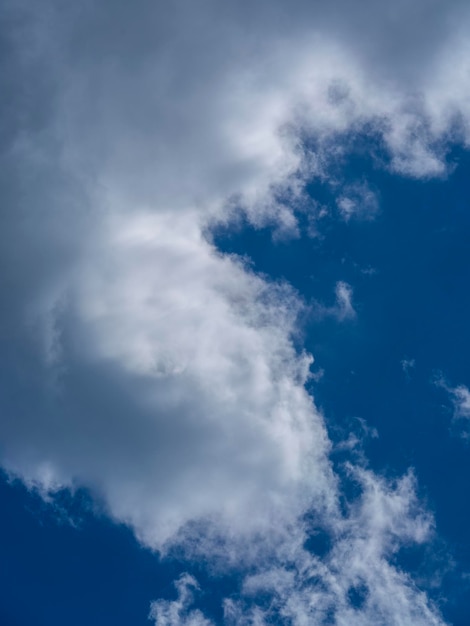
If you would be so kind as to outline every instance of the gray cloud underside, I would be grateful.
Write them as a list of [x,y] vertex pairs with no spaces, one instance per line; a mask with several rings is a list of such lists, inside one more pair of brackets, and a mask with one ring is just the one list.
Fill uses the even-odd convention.
[[[328,460],[330,445],[321,415],[304,388],[311,358],[293,349],[297,312],[303,305],[289,286],[272,284],[248,270],[239,259],[218,254],[205,235],[213,222],[228,222],[242,212],[254,225],[269,224],[281,231],[296,232],[295,206],[303,200],[304,183],[317,176],[329,180],[330,165],[344,154],[344,137],[368,131],[380,138],[387,156],[385,166],[399,174],[422,177],[445,174],[445,151],[449,141],[469,142],[468,11],[464,2],[358,3],[201,2],[100,2],[5,3],[2,10],[0,116],[2,213],[0,279],[4,301],[1,314],[0,461],[6,470],[48,493],[61,486],[85,485],[98,495],[111,516],[130,525],[144,544],[164,552],[175,545],[240,567],[255,562],[259,571],[246,579],[238,601],[226,604],[226,623],[264,624],[272,620],[325,624],[335,610],[337,624],[441,624],[438,613],[408,577],[391,565],[390,558],[402,543],[428,540],[433,525],[417,502],[411,476],[394,485],[356,468],[363,495],[347,514],[340,507],[341,484]],[[177,604],[155,603],[152,612],[158,626],[208,623],[190,604],[191,579],[183,579]],[[337,198],[345,218],[378,211],[378,200],[362,179]],[[301,547],[307,531],[299,520],[308,510],[334,539],[329,556],[319,560]],[[338,317],[354,316],[349,285],[337,283]],[[351,588],[363,585],[367,599],[356,610],[348,599]],[[272,594],[271,614],[257,604],[257,592]]]

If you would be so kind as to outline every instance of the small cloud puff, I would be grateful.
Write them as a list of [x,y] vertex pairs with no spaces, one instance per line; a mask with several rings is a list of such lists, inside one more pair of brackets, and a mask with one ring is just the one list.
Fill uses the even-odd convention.
[[403,372],[404,372],[406,379],[409,380],[411,376],[411,371],[415,368],[416,364],[415,360],[414,358],[408,359],[410,358],[405,358],[399,363],[401,363],[401,367]]
[[314,309],[315,315],[317,319],[323,319],[327,317],[331,317],[336,318],[339,322],[355,319],[357,314],[353,304],[353,289],[349,284],[343,281],[338,281],[335,286],[335,303],[331,306],[326,306],[316,302]]
[[377,192],[373,191],[366,182],[360,182],[344,187],[342,195],[337,199],[337,204],[341,217],[347,222],[352,219],[367,220],[371,220],[375,218],[379,210],[379,201]]
[[455,386],[450,386],[442,374],[439,374],[434,382],[435,386],[444,389],[449,395],[454,408],[454,419],[465,418],[470,418],[470,390],[466,385],[462,384]]
[[454,407],[454,417],[458,419],[461,418],[470,419],[470,390],[464,385],[459,385],[455,387],[448,390],[451,394]]
[[335,313],[340,321],[347,319],[354,319],[357,315],[352,302],[353,294],[353,290],[350,285],[343,281],[339,281],[336,285],[335,290],[336,298]]
[[466,385],[462,384],[455,386],[449,385],[443,376],[439,374],[434,384],[438,387],[444,389],[447,393],[452,404],[453,413],[452,420],[454,433],[458,434],[463,440],[470,440],[470,434],[468,428],[468,420],[470,420],[470,390]]

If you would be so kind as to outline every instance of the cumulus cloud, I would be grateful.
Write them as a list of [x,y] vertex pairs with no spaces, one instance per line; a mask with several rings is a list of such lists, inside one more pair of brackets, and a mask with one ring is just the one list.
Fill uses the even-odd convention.
[[[378,165],[400,174],[421,177],[444,174],[447,140],[469,141],[468,9],[466,3],[414,2],[389,7],[377,2],[283,3],[266,1],[222,3],[93,1],[31,3],[7,2],[2,10],[2,81],[0,111],[2,216],[0,274],[5,301],[1,314],[0,461],[4,468],[46,491],[79,483],[91,489],[112,517],[131,526],[145,546],[164,551],[177,543],[215,558],[217,548],[228,562],[256,561],[259,572],[245,582],[240,601],[226,607],[239,623],[262,623],[270,618],[252,595],[265,588],[277,598],[272,609],[285,619],[322,623],[334,609],[338,623],[377,624],[379,614],[390,624],[440,624],[438,615],[408,578],[388,561],[401,542],[426,540],[430,523],[418,510],[410,477],[392,486],[369,473],[357,473],[364,494],[347,513],[341,513],[342,484],[328,460],[330,445],[322,417],[304,388],[312,358],[295,350],[293,340],[301,298],[288,287],[254,275],[239,259],[218,253],[207,234],[215,222],[227,222],[242,213],[254,227],[267,224],[291,233],[297,230],[296,210],[305,201],[305,184],[315,177],[341,186],[337,204],[346,216],[375,212],[376,198],[362,182],[346,189],[338,183],[338,167],[357,135],[366,134],[380,146]],[[208,624],[204,615],[190,609],[192,579],[180,580],[177,604],[154,604],[153,615],[158,624]],[[307,531],[302,520],[309,511],[328,532],[334,546],[323,559],[302,548]],[[339,320],[355,317],[351,286],[338,282],[333,312]],[[360,609],[348,600],[352,588],[366,590]]]
[[70,484],[75,478],[103,493],[111,515],[132,525],[144,542],[158,548],[188,521],[216,515],[239,529],[266,523],[264,513],[280,498],[286,496],[285,507],[298,510],[303,498],[326,495],[330,484],[326,458],[329,443],[320,417],[303,386],[312,359],[296,353],[290,339],[299,302],[287,286],[266,284],[233,258],[219,256],[188,218],[134,213],[105,224],[97,239],[86,244],[88,252],[74,280],[70,278],[63,302],[42,313],[37,324],[54,328],[56,348],[47,354],[46,365],[54,379],[47,405],[39,403],[13,422],[2,424],[2,438],[9,444],[4,457],[7,468],[27,477],[42,476],[45,467],[53,483]]

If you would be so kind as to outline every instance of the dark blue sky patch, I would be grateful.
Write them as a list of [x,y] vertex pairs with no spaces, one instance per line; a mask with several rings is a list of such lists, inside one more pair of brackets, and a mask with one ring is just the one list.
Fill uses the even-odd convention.
[[[171,581],[178,576],[178,566],[170,563],[161,564],[157,556],[139,546],[130,530],[91,513],[86,505],[83,509],[79,499],[73,500],[63,495],[61,504],[62,512],[58,517],[54,508],[48,508],[37,495],[31,494],[18,484],[9,485],[3,476],[0,486],[2,509],[0,519],[1,552],[0,567],[0,616],[6,615],[6,626],[24,626],[33,623],[43,626],[66,623],[73,626],[113,624],[117,626],[148,626],[149,600],[155,596],[166,597],[173,593]],[[73,518],[81,519],[77,528],[63,519],[66,507]]]
[[320,527],[314,527],[309,530],[308,537],[304,545],[305,549],[320,558],[322,558],[326,556],[330,550],[332,545],[332,541],[328,532],[324,529]]
[[368,589],[366,585],[360,583],[349,588],[348,593],[348,598],[352,606],[356,609],[360,610],[364,605],[367,600],[368,593]]

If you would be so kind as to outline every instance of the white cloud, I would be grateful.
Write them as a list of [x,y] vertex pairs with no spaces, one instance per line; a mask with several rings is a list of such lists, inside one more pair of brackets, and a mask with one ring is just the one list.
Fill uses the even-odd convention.
[[[390,6],[378,3],[241,2],[227,6],[217,2],[134,3],[103,0],[76,4],[11,2],[4,9],[8,30],[3,58],[2,91],[12,96],[0,106],[2,217],[0,264],[6,302],[1,311],[2,366],[0,456],[2,466],[46,490],[77,483],[90,487],[114,518],[130,525],[144,544],[162,550],[179,541],[212,557],[217,544],[230,564],[250,558],[261,564],[277,543],[276,569],[258,573],[244,588],[278,587],[276,609],[301,624],[318,607],[334,605],[343,623],[376,624],[380,614],[391,624],[441,623],[409,580],[387,560],[401,541],[423,541],[429,524],[417,511],[409,477],[392,487],[368,473],[359,474],[365,495],[343,520],[339,514],[340,484],[328,461],[329,444],[322,418],[304,388],[310,357],[296,353],[292,342],[299,299],[291,290],[253,275],[239,260],[219,254],[203,235],[215,220],[228,222],[243,210],[253,224],[271,223],[280,230],[296,232],[295,206],[302,200],[304,182],[316,176],[330,180],[347,151],[351,136],[376,134],[392,171],[420,178],[445,173],[445,141],[453,136],[468,144],[469,132],[468,11],[464,3],[414,2]],[[326,563],[301,550],[304,530],[299,520],[308,509],[338,534]],[[201,614],[187,611],[191,581],[184,579],[176,605],[155,604],[154,617],[163,624],[206,624]],[[337,203],[347,215],[376,207],[370,189],[356,186],[344,189]],[[338,282],[333,314],[342,319],[355,317],[350,285]],[[352,612],[346,590],[364,578],[369,596],[362,610]],[[241,604],[230,609],[263,624],[263,610]],[[312,586],[308,571],[320,572],[322,585]],[[365,555],[366,573],[357,555]]]
[[467,422],[470,418],[470,391],[467,386],[462,384],[454,386],[450,385],[443,375],[439,374],[434,381],[436,386],[441,388],[448,394],[448,398],[451,402],[453,411],[451,432],[465,440],[469,439],[468,423]]
[[[57,3],[49,2],[48,21],[36,14],[34,26],[20,34],[35,42],[34,66],[27,46],[19,52],[19,71],[29,76],[39,68],[51,89],[31,83],[40,104],[55,111],[46,137],[36,127],[23,129],[15,141],[40,154],[51,137],[62,148],[61,160],[75,171],[98,181],[112,206],[147,205],[174,210],[198,209],[224,218],[220,210],[235,198],[245,207],[253,221],[279,220],[292,229],[289,203],[299,192],[304,179],[316,174],[328,176],[328,163],[344,155],[343,134],[356,134],[365,129],[380,134],[394,170],[421,177],[444,172],[442,141],[451,133],[456,116],[468,119],[469,69],[465,67],[464,6],[448,2],[445,10],[436,3],[414,2],[412,11],[403,3],[393,16],[372,2],[361,2],[352,20],[350,6],[339,1],[320,7],[299,0],[291,10],[281,3],[256,2],[249,11],[243,2],[225,13],[214,1],[200,7],[180,1],[164,7],[146,2],[139,8],[105,0],[99,3],[84,2],[80,11],[57,11]],[[347,214],[375,206],[374,194],[361,182],[338,198]],[[315,153],[304,150],[303,137],[315,137]],[[424,22],[428,27],[418,39],[413,24],[421,30]],[[461,24],[455,37],[449,25]],[[287,208],[277,197],[287,194]],[[19,103],[29,111],[29,100]],[[52,28],[56,37],[46,38]],[[124,35],[120,24],[128,24]],[[461,129],[466,138],[466,122]]]
[[317,318],[331,317],[335,318],[339,321],[351,320],[356,318],[357,314],[353,304],[353,289],[349,284],[343,281],[338,281],[335,286],[335,304],[331,306],[327,306],[320,303],[315,303],[314,308],[314,313]]
[[343,281],[339,281],[335,286],[336,302],[335,313],[338,319],[342,320],[356,317],[356,313],[352,301],[353,291],[350,285]]
[[367,220],[373,219],[376,215],[379,209],[379,204],[377,195],[366,183],[362,182],[347,186],[343,190],[341,195],[337,200],[337,205],[344,220],[348,221],[352,218]]
[[[432,531],[432,519],[421,510],[415,494],[415,480],[411,473],[392,483],[378,478],[366,470],[353,470],[355,479],[363,490],[360,500],[356,501],[344,517],[338,512],[329,517],[330,531],[333,538],[331,549],[321,557],[304,549],[301,529],[288,539],[288,547],[278,544],[276,553],[264,563],[258,563],[258,572],[245,575],[239,594],[225,600],[225,624],[260,626],[275,623],[297,625],[310,624],[319,626],[333,623],[342,626],[384,623],[399,626],[430,626],[443,624],[437,612],[423,593],[419,592],[406,574],[390,564],[390,559],[404,543],[426,541]],[[177,612],[180,620],[181,596],[174,602],[160,601],[152,605],[166,615],[172,610]],[[167,624],[154,613],[156,626]],[[185,622],[176,620],[168,623],[176,625]],[[187,612],[190,605],[183,604]]]
[[181,577],[175,584],[178,593],[178,597],[176,601],[159,601],[152,603],[149,618],[154,619],[157,626],[209,626],[213,623],[206,619],[199,610],[191,610],[190,608],[193,601],[193,590],[198,591],[199,587],[196,580],[191,576],[187,574]]
[[453,398],[455,409],[455,416],[458,418],[470,418],[470,390],[464,385],[459,385],[451,390]]
[[2,425],[2,435],[8,446],[3,461],[9,470],[42,481],[47,466],[48,484],[70,484],[75,478],[103,493],[111,515],[132,525],[141,540],[158,549],[189,521],[214,516],[242,531],[266,525],[265,513],[283,498],[282,509],[300,512],[304,498],[325,497],[331,486],[327,460],[328,442],[322,421],[304,387],[311,359],[306,355],[297,355],[290,341],[299,303],[294,293],[285,286],[269,285],[251,273],[237,259],[220,256],[204,239],[189,215],[137,214],[107,220],[85,245],[86,252],[75,277],[69,277],[65,304],[44,311],[45,325],[54,327],[60,346],[58,360],[52,367],[56,382],[46,405],[38,404],[16,423]]
[[450,396],[454,409],[454,419],[466,419],[470,418],[470,391],[467,386],[462,384],[454,387],[450,386],[444,379],[440,378],[436,381],[437,386],[444,388]]

